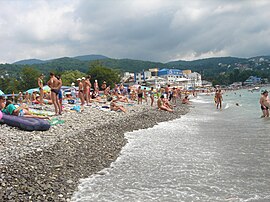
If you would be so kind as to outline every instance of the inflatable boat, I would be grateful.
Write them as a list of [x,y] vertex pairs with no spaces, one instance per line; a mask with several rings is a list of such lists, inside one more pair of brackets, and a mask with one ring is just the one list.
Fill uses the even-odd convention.
[[0,123],[3,123],[13,127],[17,127],[22,130],[29,131],[44,131],[49,130],[50,126],[49,122],[46,120],[35,118],[27,118],[18,116],[8,115],[5,114],[0,111]]

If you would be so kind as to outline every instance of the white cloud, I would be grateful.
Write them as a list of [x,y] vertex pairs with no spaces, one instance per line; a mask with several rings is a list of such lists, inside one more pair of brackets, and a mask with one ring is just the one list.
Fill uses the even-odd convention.
[[250,0],[245,1],[199,0],[190,1],[180,0],[101,0],[80,0],[76,1],[68,0],[60,0],[50,1],[42,0],[14,1],[4,0],[0,2],[0,33],[1,47],[0,62],[13,62],[17,60],[28,58],[37,58],[44,59],[85,54],[101,54],[117,58],[130,58],[165,62],[174,59],[192,59],[215,56],[232,56],[249,57],[255,55],[269,55],[270,46],[269,33],[270,33],[269,16],[270,2],[265,0],[256,1]]

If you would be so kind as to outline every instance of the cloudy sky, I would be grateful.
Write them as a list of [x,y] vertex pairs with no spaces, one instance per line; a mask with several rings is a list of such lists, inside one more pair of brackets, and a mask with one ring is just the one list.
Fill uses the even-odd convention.
[[114,58],[126,58],[165,62],[181,59],[188,60],[217,56],[227,56],[248,57],[262,55],[270,55],[270,1],[266,0],[46,0],[0,0],[0,63],[11,63],[19,60],[32,58],[49,59],[67,56],[74,56],[90,54],[100,54]]

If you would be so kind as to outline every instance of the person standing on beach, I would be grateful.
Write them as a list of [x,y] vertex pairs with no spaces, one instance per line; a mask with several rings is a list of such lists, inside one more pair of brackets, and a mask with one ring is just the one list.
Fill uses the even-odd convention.
[[59,75],[55,77],[60,81],[58,82],[60,82],[58,86],[59,94],[58,95],[59,103],[61,107],[62,110],[62,108],[63,94],[61,89],[62,85],[62,82],[61,75]]
[[270,105],[268,97],[268,91],[265,90],[262,94],[260,99],[259,102],[261,106],[261,111],[262,109],[263,115],[260,117],[269,117],[269,105]]
[[220,108],[221,110],[222,106],[222,102],[223,100],[221,90],[218,90],[216,94],[216,105],[217,109]]
[[148,97],[147,92],[146,88],[144,88],[143,93],[144,98],[146,103],[147,103],[147,95]]
[[151,88],[148,92],[150,96],[151,102],[151,108],[153,106],[154,100],[154,89],[152,86]]
[[62,112],[62,108],[60,104],[58,99],[59,89],[60,89],[59,86],[61,87],[61,84],[59,80],[55,77],[54,73],[51,72],[50,74],[50,78],[47,84],[51,89],[51,97],[55,110],[55,114],[57,115],[61,115]]
[[81,103],[81,111],[85,110],[84,109],[85,100],[84,97],[83,83],[82,83],[80,78],[77,79],[79,88],[78,91],[79,89],[79,96]]
[[44,75],[42,73],[38,78],[38,83],[40,94],[40,104],[43,105],[43,99],[44,95],[43,84]]
[[142,105],[142,100],[143,92],[141,88],[141,86],[139,86],[137,91],[138,99],[138,104],[140,104],[141,103]]
[[99,81],[95,80],[94,85],[94,90],[98,95],[99,93],[99,87],[98,82]]
[[89,105],[90,101],[90,94],[91,84],[90,80],[91,76],[87,76],[85,81],[84,84],[84,92],[86,100],[87,107]]

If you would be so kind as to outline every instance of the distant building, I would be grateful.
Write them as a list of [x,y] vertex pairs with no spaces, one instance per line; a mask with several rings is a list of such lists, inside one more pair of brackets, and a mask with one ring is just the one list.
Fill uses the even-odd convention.
[[201,74],[197,73],[198,72],[194,72],[186,75],[187,79],[189,79],[188,87],[192,87],[193,88],[202,86],[202,83]]
[[144,72],[134,73],[134,79],[136,84],[140,84],[144,83],[147,79],[151,78],[151,72],[149,71],[142,71]]
[[184,76],[184,75],[182,71],[183,70],[173,69],[167,69],[165,68],[158,71],[158,76],[165,79],[167,82],[168,83],[173,83],[179,78],[183,78]]
[[244,85],[252,85],[261,84],[262,83],[262,79],[259,77],[254,76],[250,76],[245,82],[244,80]]

